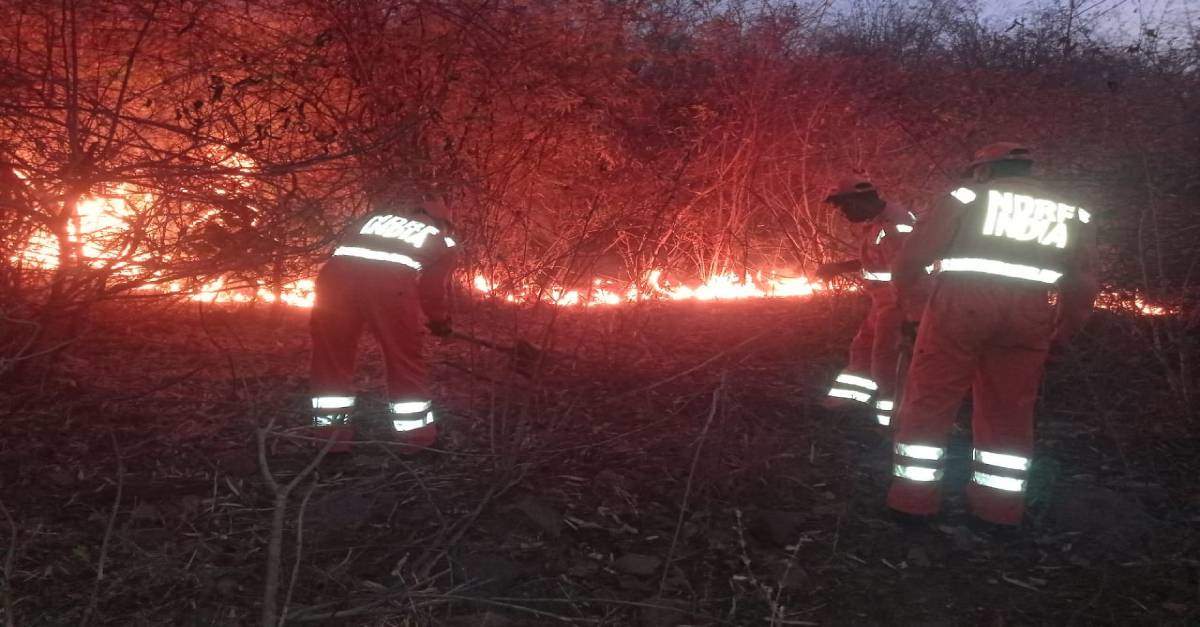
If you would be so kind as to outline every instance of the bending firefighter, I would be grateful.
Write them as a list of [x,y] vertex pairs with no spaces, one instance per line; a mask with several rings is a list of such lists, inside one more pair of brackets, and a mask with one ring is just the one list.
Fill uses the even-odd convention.
[[828,393],[827,407],[842,407],[850,404],[873,405],[874,421],[885,427],[890,425],[894,409],[899,345],[904,318],[891,285],[891,262],[914,227],[915,216],[903,206],[883,201],[874,185],[863,179],[846,179],[825,200],[837,207],[850,222],[861,225],[858,230],[861,240],[859,259],[821,265],[816,271],[817,278],[828,280],[840,274],[859,273],[871,300],[871,307],[851,344],[848,364],[837,376]]
[[310,324],[313,343],[311,378],[313,422],[321,436],[339,440],[332,452],[347,452],[356,430],[351,418],[356,398],[354,380],[357,345],[364,328],[369,329],[381,346],[386,366],[391,427],[401,441],[417,446],[430,447],[436,439],[437,429],[423,352],[424,334],[421,324],[422,313],[427,320],[427,328],[435,335],[446,338],[451,332],[448,304],[449,281],[456,262],[455,242],[448,234],[450,224],[445,206],[438,200],[403,201],[395,199],[378,203],[373,212],[354,223],[316,279],[316,298]]
[[1003,143],[981,148],[969,168],[970,183],[951,192],[910,239],[893,266],[896,287],[906,305],[927,265],[937,262],[938,274],[920,325],[894,437],[893,480],[887,500],[889,507],[907,515],[926,516],[938,513],[948,434],[966,390],[973,390],[973,465],[967,495],[971,514],[985,522],[1017,526],[1022,520],[1034,439],[1034,406],[1047,353],[1061,348],[1084,323],[1098,289],[1093,274],[1094,234],[1091,214],[1068,196],[1030,177],[1032,162],[1029,150],[1017,144]]

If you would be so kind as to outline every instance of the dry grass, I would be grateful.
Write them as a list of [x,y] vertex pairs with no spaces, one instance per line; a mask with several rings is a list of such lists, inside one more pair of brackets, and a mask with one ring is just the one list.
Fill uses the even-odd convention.
[[[511,339],[519,335],[547,349],[550,357],[532,379],[512,373],[503,356],[469,345],[439,345],[433,359],[449,432],[440,452],[411,457],[386,442],[364,443],[353,459],[321,459],[301,431],[307,344],[304,314],[295,311],[276,325],[261,311],[183,308],[108,312],[104,334],[88,338],[53,378],[3,390],[2,501],[14,522],[5,570],[6,619],[22,625],[80,622],[95,588],[90,624],[242,624],[275,620],[373,625],[478,624],[500,615],[517,624],[887,624],[929,621],[1008,623],[1186,622],[1200,611],[1194,584],[1197,503],[1191,483],[1197,461],[1181,436],[1188,429],[1133,353],[1121,349],[1122,321],[1101,319],[1077,356],[1079,367],[1055,369],[1046,384],[1032,531],[1009,546],[971,535],[954,514],[929,537],[908,537],[881,517],[887,447],[852,417],[827,414],[813,404],[841,356],[860,305],[851,299],[798,302],[675,304],[551,315],[477,307],[462,316],[469,331]],[[1055,505],[1096,484],[1111,490],[1109,505],[1141,512],[1112,525],[1084,529]],[[372,350],[363,362],[363,383],[379,408],[381,363]],[[256,432],[273,479],[259,472]],[[280,611],[264,612],[264,586]]]

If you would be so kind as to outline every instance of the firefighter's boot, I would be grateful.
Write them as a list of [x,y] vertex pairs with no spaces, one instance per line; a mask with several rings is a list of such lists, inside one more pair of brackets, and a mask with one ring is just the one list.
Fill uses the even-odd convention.
[[403,432],[397,432],[396,439],[400,442],[406,444],[410,451],[417,452],[434,447],[437,441],[439,434],[438,426],[435,424],[428,424],[428,425],[415,429]]

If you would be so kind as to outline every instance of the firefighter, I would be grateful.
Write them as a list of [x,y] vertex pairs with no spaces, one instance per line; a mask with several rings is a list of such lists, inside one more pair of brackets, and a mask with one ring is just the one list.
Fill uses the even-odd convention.
[[860,178],[851,178],[842,181],[825,200],[832,204],[851,222],[859,226],[856,230],[860,240],[859,258],[821,265],[816,271],[816,277],[826,281],[840,274],[854,273],[859,275],[871,300],[871,307],[851,344],[848,364],[837,376],[828,392],[827,407],[835,408],[856,405],[873,407],[874,422],[886,428],[890,425],[894,409],[899,345],[903,315],[891,286],[891,262],[915,224],[915,215],[903,206],[882,199],[873,183]]
[[922,318],[894,435],[893,479],[886,503],[909,523],[935,515],[940,509],[940,484],[947,453],[947,437],[965,392],[973,390],[971,478],[966,492],[972,517],[1001,531],[1022,522],[1034,437],[1034,407],[1044,363],[1049,352],[1060,350],[1088,317],[1098,287],[1093,272],[1094,238],[1092,214],[1063,193],[1031,177],[1032,159],[1028,148],[1014,143],[997,143],[978,150],[968,169],[970,181],[948,194],[911,237],[893,264],[894,285],[906,307],[925,266],[936,263],[937,275]]
[[365,326],[381,345],[386,367],[391,429],[396,439],[417,447],[431,447],[438,434],[423,352],[422,313],[428,330],[438,338],[452,335],[448,305],[450,278],[457,258],[448,212],[443,201],[427,196],[414,199],[385,194],[375,197],[371,213],[354,222],[316,278],[316,299],[310,322],[313,345],[310,380],[313,424],[321,438],[336,438],[332,452],[349,452],[356,425],[350,420],[356,399],[354,378],[357,344]]

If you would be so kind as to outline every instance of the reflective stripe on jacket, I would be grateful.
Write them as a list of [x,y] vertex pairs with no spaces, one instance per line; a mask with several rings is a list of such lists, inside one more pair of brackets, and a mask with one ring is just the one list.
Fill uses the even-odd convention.
[[1090,212],[1047,188],[1034,178],[1013,177],[956,189],[950,195],[953,201],[962,204],[957,231],[938,263],[940,272],[970,272],[1050,285],[1056,284],[1072,265],[1072,254],[1091,219]]
[[862,266],[862,277],[870,285],[891,282],[891,265],[896,255],[901,248],[907,235],[913,231],[916,220],[915,215],[902,205],[889,202],[880,216],[862,226],[860,249],[860,259]]
[[418,284],[422,308],[430,319],[445,319],[448,315],[448,293],[451,276],[457,261],[457,243],[433,218],[415,211],[378,210],[363,217],[353,223],[333,253],[335,258],[375,264],[386,264],[411,270],[419,274]]

